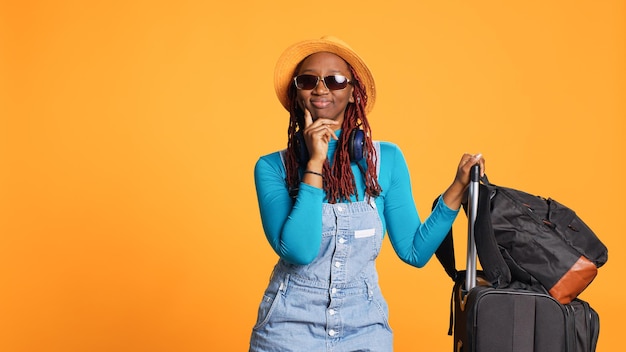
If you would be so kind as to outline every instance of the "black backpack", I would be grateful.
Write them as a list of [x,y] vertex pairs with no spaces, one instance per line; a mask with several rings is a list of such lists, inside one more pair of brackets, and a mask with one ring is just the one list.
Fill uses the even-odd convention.
[[[608,250],[589,227],[578,217],[574,211],[552,199],[533,195],[514,189],[491,184],[486,176],[482,177],[479,191],[478,210],[475,225],[475,238],[478,257],[482,267],[482,275],[496,288],[535,286],[539,284],[562,304],[571,303],[593,280],[597,274],[597,268],[601,267],[608,259]],[[455,264],[452,230],[435,253],[437,257],[450,277],[456,281],[458,274]]]

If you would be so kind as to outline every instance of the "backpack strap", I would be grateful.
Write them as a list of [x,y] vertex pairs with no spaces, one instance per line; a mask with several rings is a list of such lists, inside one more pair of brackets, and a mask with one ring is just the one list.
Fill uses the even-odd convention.
[[486,279],[496,288],[508,286],[511,282],[511,272],[501,252],[496,240],[491,220],[491,199],[498,190],[487,181],[486,177],[482,180],[487,184],[480,184],[478,204],[478,211],[475,224],[475,238],[478,257],[482,267]]
[[[490,202],[492,197],[495,193],[495,186],[491,185],[485,175],[481,180],[484,183],[480,185],[478,205],[478,210],[475,225],[475,238],[478,257],[482,267],[482,275],[495,287],[505,287],[511,283],[511,273],[509,268],[501,253],[495,238],[490,216]],[[451,228],[447,235],[444,239],[435,253],[437,258],[450,278],[457,283],[462,272],[457,271],[454,250],[453,232]],[[465,213],[467,214],[467,201],[465,200],[462,204]],[[438,196],[433,203],[433,210],[438,202],[440,197]]]

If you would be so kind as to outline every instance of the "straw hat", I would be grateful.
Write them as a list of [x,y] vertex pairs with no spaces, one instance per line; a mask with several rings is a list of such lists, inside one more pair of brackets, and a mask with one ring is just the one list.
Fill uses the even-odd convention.
[[373,77],[370,71],[365,63],[358,54],[343,41],[333,36],[325,36],[319,39],[308,40],[297,43],[287,48],[280,57],[275,68],[274,83],[277,96],[283,106],[289,111],[289,102],[288,91],[289,85],[293,84],[294,73],[297,66],[300,62],[313,53],[322,52],[331,52],[343,58],[356,72],[360,80],[361,85],[365,88],[367,96],[367,104],[364,112],[369,113],[372,109],[375,102],[375,85]]

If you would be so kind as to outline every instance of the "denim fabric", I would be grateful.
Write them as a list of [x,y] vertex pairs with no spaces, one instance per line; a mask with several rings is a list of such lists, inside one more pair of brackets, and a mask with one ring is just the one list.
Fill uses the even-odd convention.
[[259,307],[257,322],[253,328],[250,344],[250,352],[289,351],[300,351],[313,352],[328,351],[339,352],[374,351],[379,352],[392,351],[392,332],[388,322],[388,308],[379,288],[375,262],[382,244],[382,224],[373,199],[368,202],[363,201],[351,203],[323,204],[323,224],[322,243],[317,257],[310,265],[294,265],[280,259],[275,267]]

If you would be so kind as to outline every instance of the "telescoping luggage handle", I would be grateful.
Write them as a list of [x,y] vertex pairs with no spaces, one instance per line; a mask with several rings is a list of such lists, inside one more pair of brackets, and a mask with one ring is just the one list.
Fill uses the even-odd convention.
[[470,182],[468,192],[468,240],[467,253],[466,276],[465,288],[467,292],[476,286],[477,260],[477,254],[475,238],[475,224],[477,216],[479,184],[480,184],[480,166],[477,164],[472,167],[470,173]]

